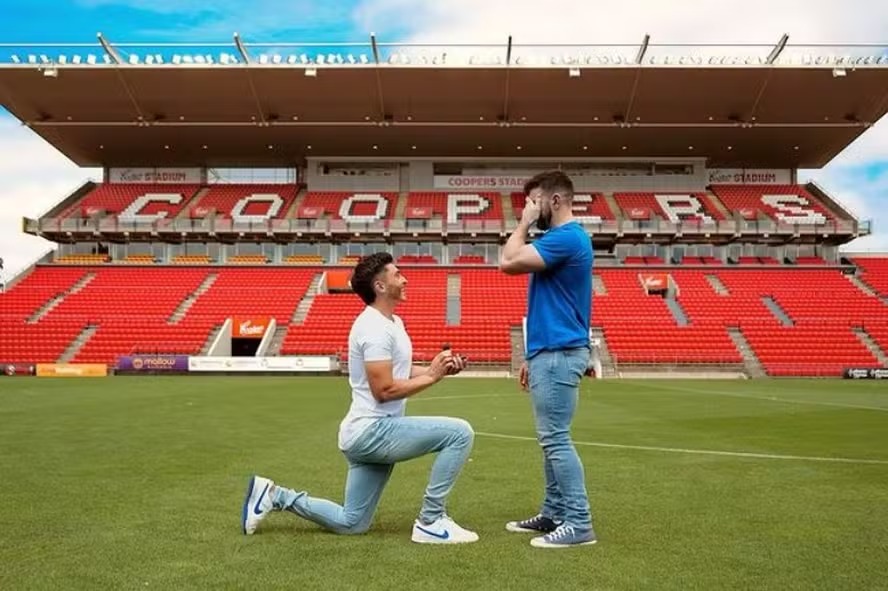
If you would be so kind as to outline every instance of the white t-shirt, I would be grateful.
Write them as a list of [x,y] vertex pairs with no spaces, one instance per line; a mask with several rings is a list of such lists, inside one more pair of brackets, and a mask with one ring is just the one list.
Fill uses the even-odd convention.
[[374,398],[371,392],[364,365],[366,361],[392,360],[393,378],[397,380],[410,379],[412,364],[412,344],[401,319],[396,314],[392,321],[375,308],[367,306],[353,323],[349,337],[349,353],[348,358],[349,380],[352,391],[352,401],[349,411],[340,424],[338,443],[341,450],[346,450],[366,427],[378,418],[404,416],[406,399],[380,403]]

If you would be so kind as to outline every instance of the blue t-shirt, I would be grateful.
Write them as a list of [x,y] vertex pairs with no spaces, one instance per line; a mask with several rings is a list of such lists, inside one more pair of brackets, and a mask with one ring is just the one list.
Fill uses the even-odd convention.
[[563,225],[552,228],[532,243],[546,264],[546,269],[530,276],[527,321],[527,360],[542,351],[560,350],[588,346],[591,309],[593,251],[589,237],[578,222],[572,221]]

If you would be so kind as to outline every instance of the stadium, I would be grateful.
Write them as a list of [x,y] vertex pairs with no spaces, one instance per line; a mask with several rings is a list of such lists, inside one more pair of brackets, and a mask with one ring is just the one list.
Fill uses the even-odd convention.
[[[3,440],[7,474],[29,474],[29,466],[54,471],[80,501],[102,486],[120,502],[72,517],[58,507],[15,524],[10,512],[1,520],[23,537],[7,589],[22,585],[234,587],[257,575],[270,585],[358,586],[345,564],[385,563],[371,583],[485,586],[523,587],[528,572],[545,568],[532,585],[558,584],[558,568],[579,561],[606,588],[769,587],[875,588],[878,555],[885,550],[885,398],[878,381],[888,376],[888,254],[856,253],[845,246],[872,232],[826,187],[800,180],[799,169],[822,168],[888,112],[888,56],[882,47],[794,47],[785,37],[768,48],[659,47],[649,42],[618,47],[518,45],[472,48],[384,44],[251,44],[138,46],[100,37],[97,45],[66,48],[5,48],[0,67],[1,105],[75,164],[104,170],[101,182],[88,181],[21,229],[57,245],[23,272],[7,278],[0,299],[0,412],[15,419]],[[496,531],[487,550],[436,554],[405,547],[401,522],[412,511],[427,465],[406,465],[380,511],[381,540],[338,539],[281,519],[263,541],[236,539],[236,500],[255,461],[231,441],[262,447],[283,436],[293,448],[267,450],[263,466],[308,481],[339,498],[342,466],[329,437],[347,402],[348,330],[363,304],[350,289],[350,273],[359,256],[390,251],[409,282],[409,298],[398,311],[410,332],[417,361],[429,361],[447,342],[471,360],[470,371],[411,405],[469,419],[479,433],[472,465],[455,493],[454,506]],[[585,407],[573,433],[588,459],[593,506],[601,506],[605,544],[588,555],[540,559],[504,535],[494,501],[506,500],[521,511],[536,502],[540,480],[527,405],[511,379],[524,359],[527,276],[506,276],[498,268],[502,246],[521,217],[526,179],[551,168],[568,172],[576,188],[574,212],[590,236],[595,251],[591,337],[599,353],[600,371],[582,387]],[[71,553],[43,571],[32,560],[50,530]],[[254,563],[262,555],[301,564],[294,572],[256,575]],[[196,471],[189,485],[218,491],[209,502],[198,489],[160,493]],[[445,569],[449,582],[420,572],[429,559]],[[39,454],[22,443],[34,432],[45,445]],[[335,566],[317,566],[326,551],[342,554]],[[580,575],[565,586],[590,588]]]

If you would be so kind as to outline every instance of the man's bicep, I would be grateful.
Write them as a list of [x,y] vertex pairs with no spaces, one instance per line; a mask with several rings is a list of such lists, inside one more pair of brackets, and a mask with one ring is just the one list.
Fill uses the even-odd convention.
[[364,367],[371,392],[375,398],[380,399],[382,393],[393,384],[393,365],[391,360],[380,360],[378,361],[364,361]]
[[546,266],[545,261],[541,258],[540,254],[533,244],[527,244],[520,249],[517,255],[506,261],[501,265],[503,271],[510,274],[517,274],[537,272],[544,270]]

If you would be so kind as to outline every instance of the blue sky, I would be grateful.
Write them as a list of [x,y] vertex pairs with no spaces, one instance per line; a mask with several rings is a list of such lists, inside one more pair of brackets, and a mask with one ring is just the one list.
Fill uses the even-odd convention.
[[[622,0],[617,3],[594,0],[550,0],[535,3],[505,0],[351,0],[344,2],[298,0],[5,0],[0,11],[0,43],[95,43],[97,31],[116,43],[160,43],[167,42],[230,43],[235,30],[248,42],[366,42],[371,31],[386,42],[467,43],[503,42],[511,33],[517,43],[637,43],[648,32],[653,42],[710,43],[773,43],[787,32],[791,43],[881,43],[888,47],[888,3],[868,0],[782,0],[778,4],[768,0]],[[21,216],[36,217],[91,176],[98,179],[98,171],[79,169],[0,108],[0,254],[12,271],[25,265],[53,245],[21,233]],[[816,180],[859,217],[873,220],[875,236],[853,242],[849,250],[888,250],[888,122],[882,120],[822,170],[800,172],[800,181]]]

